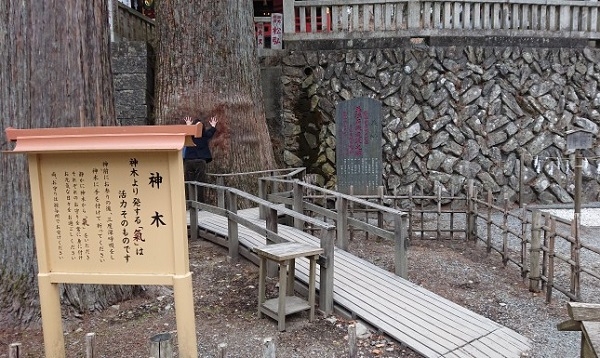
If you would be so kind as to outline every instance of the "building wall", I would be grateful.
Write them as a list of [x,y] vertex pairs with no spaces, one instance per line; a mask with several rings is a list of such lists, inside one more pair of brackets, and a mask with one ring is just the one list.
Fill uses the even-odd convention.
[[[382,136],[383,164],[382,183],[388,192],[434,194],[440,187],[443,193],[465,193],[466,179],[474,179],[480,189],[493,191],[495,199],[509,198],[516,201],[520,189],[526,202],[534,201],[543,203],[572,202],[574,191],[574,155],[567,153],[565,131],[580,127],[598,134],[600,95],[598,84],[600,77],[599,50],[583,47],[573,48],[454,46],[432,46],[407,42],[400,46],[351,48],[329,49],[322,44],[320,49],[288,50],[281,61],[283,96],[281,132],[285,145],[280,153],[286,166],[305,166],[319,178],[320,183],[329,187],[335,187],[335,107],[340,101],[363,96],[380,100],[383,105],[383,129]],[[584,151],[583,180],[584,202],[598,199],[599,186],[598,141],[594,138],[594,149]]]
[[154,55],[151,47],[146,42],[140,41],[111,42],[111,56],[115,97],[115,109],[118,122],[122,125],[147,125],[153,123],[152,113],[153,109],[154,85]]

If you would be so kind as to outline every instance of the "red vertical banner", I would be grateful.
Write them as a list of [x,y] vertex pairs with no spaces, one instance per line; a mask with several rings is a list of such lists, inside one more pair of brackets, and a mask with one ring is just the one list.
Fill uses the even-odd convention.
[[271,49],[282,49],[283,31],[283,15],[280,13],[271,13]]
[[256,32],[256,34],[257,48],[261,48],[261,49],[265,47],[264,44],[264,23],[260,22],[259,22],[255,24]]

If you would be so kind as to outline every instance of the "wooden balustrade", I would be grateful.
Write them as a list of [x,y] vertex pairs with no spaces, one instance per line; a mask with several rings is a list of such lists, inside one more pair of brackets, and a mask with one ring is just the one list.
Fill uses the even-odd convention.
[[311,34],[316,38],[329,38],[352,32],[368,32],[396,34],[403,34],[407,36],[442,36],[446,35],[475,36],[572,37],[594,39],[600,38],[598,12],[599,1],[515,0],[509,3],[498,0],[465,0],[457,1],[435,0],[322,0],[301,1],[284,0],[284,39],[294,39],[302,34]]

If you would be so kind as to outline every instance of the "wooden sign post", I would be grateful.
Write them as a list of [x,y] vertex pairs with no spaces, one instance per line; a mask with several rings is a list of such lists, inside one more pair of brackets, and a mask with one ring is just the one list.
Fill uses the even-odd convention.
[[65,358],[59,291],[59,283],[137,285],[173,285],[180,357],[197,357],[197,350],[191,273],[189,266],[182,154],[183,144],[190,144],[192,136],[201,136],[202,129],[200,125],[60,128],[38,129],[6,129],[7,138],[16,143],[12,152],[28,154],[33,215],[39,272],[38,277],[46,358]]

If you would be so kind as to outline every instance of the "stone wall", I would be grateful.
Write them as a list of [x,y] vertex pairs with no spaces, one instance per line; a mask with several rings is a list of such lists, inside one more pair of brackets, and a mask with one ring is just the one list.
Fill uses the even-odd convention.
[[124,41],[111,43],[111,56],[115,97],[115,109],[118,122],[122,125],[147,125],[153,123],[152,114],[153,109],[154,83],[154,55],[151,47],[145,42]]
[[[583,166],[584,202],[598,199],[599,179],[597,139],[600,99],[598,83],[600,78],[599,51],[591,48],[447,47],[431,47],[424,44],[388,48],[290,51],[282,58],[284,162],[289,166],[307,166],[312,173],[316,173],[320,183],[329,187],[335,186],[335,105],[340,101],[363,96],[380,100],[383,105],[383,131],[382,135],[383,167],[382,180],[388,192],[434,193],[440,186],[444,192],[463,193],[467,178],[474,178],[479,187],[492,191],[497,199],[507,197],[516,201],[520,189],[526,202],[572,202],[574,191],[574,154],[567,153],[565,131],[581,127],[594,133],[594,149],[581,151],[585,157]],[[521,159],[524,169],[521,176]]]

